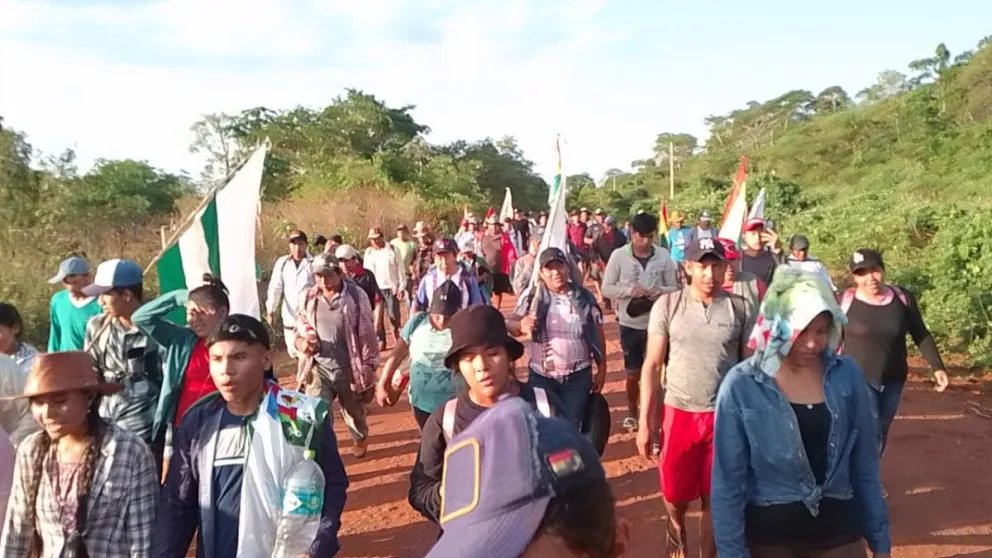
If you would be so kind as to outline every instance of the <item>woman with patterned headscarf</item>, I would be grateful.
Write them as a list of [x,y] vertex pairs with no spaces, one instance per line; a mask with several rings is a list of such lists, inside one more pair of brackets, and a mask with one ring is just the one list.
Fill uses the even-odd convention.
[[836,354],[846,319],[826,282],[818,274],[780,265],[767,292],[749,342],[755,354],[730,371],[719,390],[714,439],[712,516],[717,549],[721,558],[769,557],[858,558],[866,556],[863,538],[877,558],[890,556],[889,514],[880,487],[877,427],[872,395],[860,369],[852,358]]

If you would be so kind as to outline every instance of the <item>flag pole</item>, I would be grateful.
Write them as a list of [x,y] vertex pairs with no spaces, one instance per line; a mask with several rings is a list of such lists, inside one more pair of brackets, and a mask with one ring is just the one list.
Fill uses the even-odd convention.
[[268,138],[252,151],[251,154],[242,161],[223,179],[212,186],[207,192],[193,211],[191,211],[169,238],[163,245],[161,250],[154,256],[144,269],[145,274],[149,273],[165,254],[191,226],[199,213],[214,199],[219,191],[224,188],[245,165],[258,150],[263,147],[267,148],[271,147],[271,143]]
[[669,198],[674,199],[674,147],[673,142],[670,141],[669,144],[670,180],[670,185]]

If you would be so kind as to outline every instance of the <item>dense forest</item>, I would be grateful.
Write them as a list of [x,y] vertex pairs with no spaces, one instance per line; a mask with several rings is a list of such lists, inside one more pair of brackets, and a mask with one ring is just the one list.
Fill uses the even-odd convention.
[[[603,207],[621,218],[642,209],[656,212],[669,183],[669,143],[674,145],[675,197],[667,201],[669,209],[720,211],[741,155],[749,155],[749,196],[767,187],[768,213],[785,233],[804,232],[813,239],[813,252],[828,263],[840,282],[847,257],[857,247],[870,246],[884,250],[894,280],[920,294],[927,320],[943,345],[977,362],[992,362],[992,195],[992,38],[988,37],[968,52],[952,53],[940,44],[931,57],[910,61],[906,73],[890,69],[880,73],[877,82],[852,96],[838,85],[817,93],[797,89],[763,102],[753,101],[728,114],[707,116],[709,136],[704,140],[680,132],[660,132],[649,156],[632,162],[633,171],[611,170],[602,178],[579,173],[568,177],[570,204]],[[173,175],[141,161],[102,161],[80,174],[72,151],[41,157],[33,151],[28,134],[0,124],[0,255],[8,263],[0,268],[0,299],[17,303],[28,317],[31,336],[43,338],[50,290],[42,282],[68,252],[85,252],[92,260],[123,255],[146,263],[159,248],[158,226],[171,224],[209,184],[226,176],[254,145],[266,138],[273,142],[263,185],[266,204],[262,212],[263,266],[283,247],[274,241],[292,226],[359,237],[373,221],[386,226],[420,217],[450,224],[466,205],[477,210],[500,204],[507,186],[522,209],[543,209],[548,187],[510,137],[436,145],[428,142],[430,127],[415,120],[413,106],[392,107],[368,93],[351,89],[322,108],[251,108],[236,114],[210,114],[194,124],[191,150],[209,161],[200,177]]]

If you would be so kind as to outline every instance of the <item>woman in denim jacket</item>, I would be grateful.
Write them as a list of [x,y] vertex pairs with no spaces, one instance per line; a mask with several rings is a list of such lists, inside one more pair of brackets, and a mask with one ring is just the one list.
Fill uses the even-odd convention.
[[826,283],[815,274],[781,266],[768,290],[749,343],[755,354],[729,372],[719,391],[716,414],[712,487],[712,517],[716,543],[720,558],[865,558],[864,538],[876,558],[888,557],[891,547],[887,506],[881,493],[876,412],[869,387],[858,365],[849,357],[835,355],[845,318]]

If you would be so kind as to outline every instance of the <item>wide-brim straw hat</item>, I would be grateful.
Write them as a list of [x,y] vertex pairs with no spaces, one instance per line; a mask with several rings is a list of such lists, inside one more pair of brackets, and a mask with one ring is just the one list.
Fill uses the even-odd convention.
[[123,388],[123,384],[101,382],[96,373],[92,357],[84,351],[68,351],[40,354],[36,357],[26,380],[23,395],[1,398],[6,400],[36,397],[49,394],[79,391],[93,391],[103,394],[117,393]]

